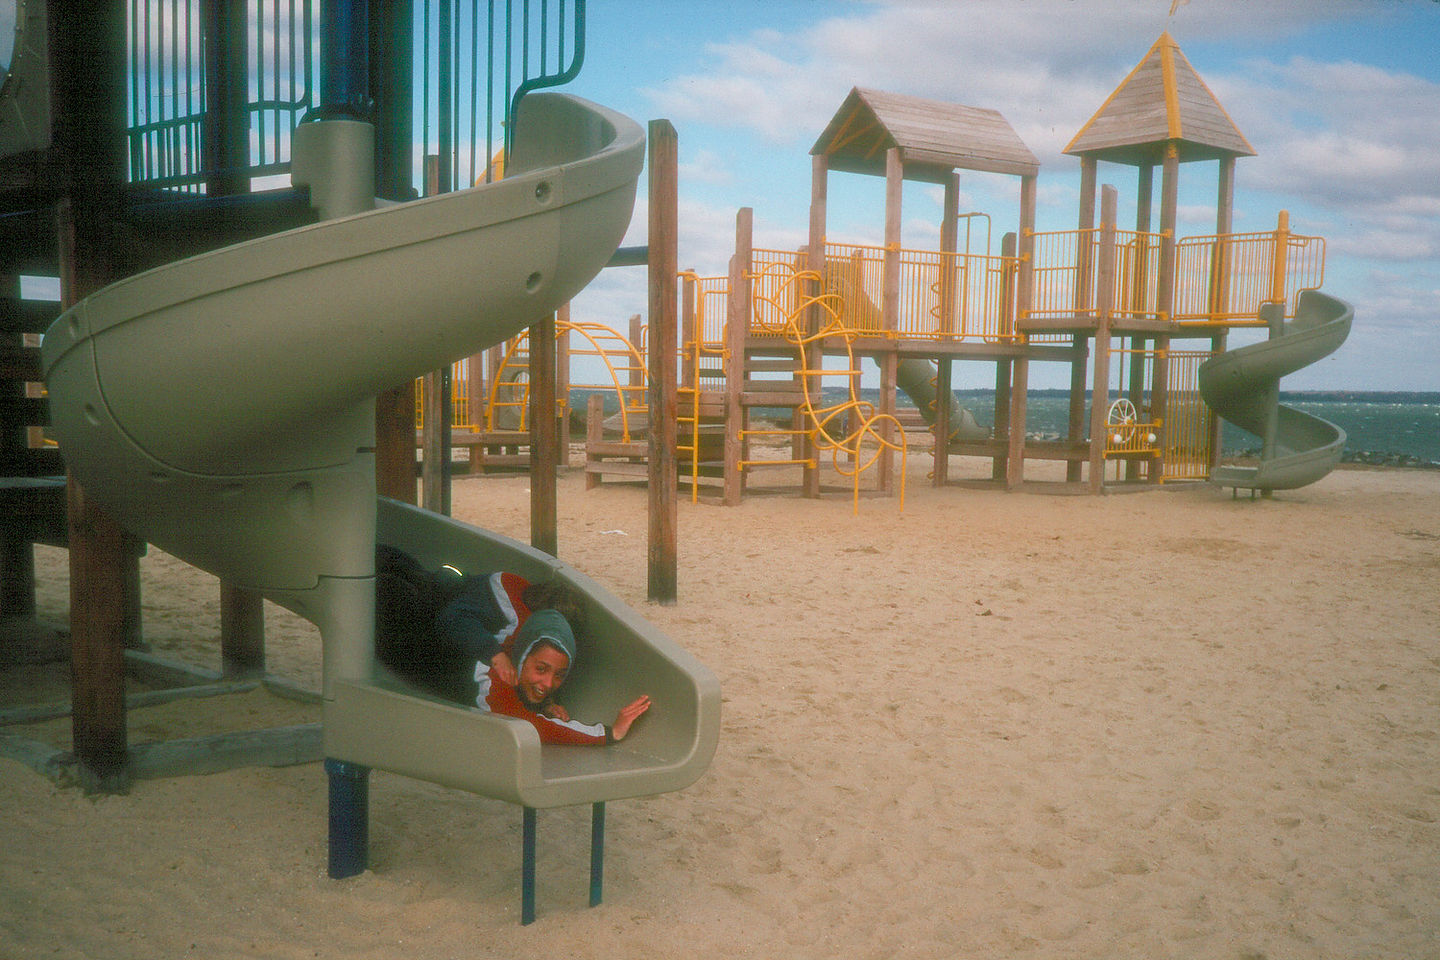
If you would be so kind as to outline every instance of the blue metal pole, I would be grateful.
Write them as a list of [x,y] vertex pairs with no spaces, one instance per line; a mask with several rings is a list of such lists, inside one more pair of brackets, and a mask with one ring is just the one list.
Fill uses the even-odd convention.
[[535,920],[536,833],[536,810],[527,806],[523,808],[522,833],[522,888],[521,923],[526,926]]
[[321,8],[322,60],[320,74],[320,95],[319,112],[326,118],[344,117],[368,119],[372,111],[368,87],[369,70],[368,51],[368,35],[369,23],[368,0],[325,0]]
[[593,803],[592,812],[591,861],[590,878],[590,907],[598,906],[602,901],[603,891],[605,820],[605,803],[602,801]]
[[329,876],[334,879],[341,879],[362,873],[368,865],[368,788],[369,767],[328,758],[324,764],[329,782]]

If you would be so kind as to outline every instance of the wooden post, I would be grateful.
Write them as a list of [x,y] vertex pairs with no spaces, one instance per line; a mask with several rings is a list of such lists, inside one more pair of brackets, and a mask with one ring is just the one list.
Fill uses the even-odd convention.
[[[1175,297],[1179,158],[1177,145],[1172,142],[1166,148],[1162,177],[1161,246],[1157,280],[1157,312],[1161,320],[1173,320]],[[1153,341],[1157,360],[1152,371],[1151,392],[1152,417],[1158,417],[1161,421],[1155,431],[1160,451],[1167,449],[1170,426],[1164,414],[1168,408],[1168,353],[1171,337],[1159,336]],[[1163,478],[1163,454],[1161,459],[1152,462],[1148,478],[1151,483],[1159,483]]]
[[558,556],[556,429],[556,316],[550,313],[529,328],[529,388],[531,545],[553,556]]
[[1103,490],[1106,446],[1108,441],[1107,417],[1109,402],[1108,387],[1111,344],[1110,330],[1116,262],[1116,226],[1117,194],[1114,188],[1107,185],[1102,189],[1100,245],[1097,258],[1097,326],[1095,336],[1095,365],[1091,412],[1089,474],[1089,487],[1094,494]]
[[[1130,359],[1128,383],[1125,388],[1137,411],[1144,411],[1145,336],[1131,336],[1130,341]],[[1143,164],[1138,171],[1135,231],[1141,234],[1149,233],[1151,226],[1153,191],[1153,164]],[[1129,297],[1131,309],[1139,310],[1147,283],[1148,258],[1141,250],[1136,258]],[[1127,479],[1136,479],[1143,464],[1137,461],[1128,459],[1125,463],[1125,475]],[[1152,403],[1149,418],[1141,415],[1141,420],[1152,419],[1162,416],[1163,406],[1156,408],[1153,390],[1155,381],[1152,377]],[[1148,476],[1157,480],[1161,472],[1159,462],[1150,462]],[[1158,349],[1154,354],[1156,366],[1155,374],[1159,375],[1158,366],[1164,362]]]
[[[956,314],[958,257],[942,256],[939,292],[940,320],[937,331],[943,334],[956,334],[958,330]],[[958,175],[952,172],[945,182],[940,233],[940,250],[942,254],[956,254],[958,250],[958,210],[959,182]]]
[[[824,293],[827,267],[826,238],[828,211],[828,157],[818,154],[812,156],[812,187],[806,260],[807,267],[816,277],[809,287],[809,295],[818,297]],[[799,455],[807,464],[802,471],[802,496],[813,499],[820,496],[820,476],[816,446],[810,433],[805,432]],[[813,340],[800,359],[806,369],[820,369],[823,364],[823,346]],[[805,324],[805,331],[812,334],[820,329],[822,321],[822,308],[817,305],[811,308]],[[802,423],[797,416],[791,420],[795,428],[808,430],[809,424]],[[819,386],[812,382],[806,386]]]
[[948,482],[949,438],[952,428],[950,420],[950,398],[952,391],[952,358],[947,354],[937,356],[936,397],[934,403],[935,448],[933,474],[933,486],[942,487]]
[[425,509],[442,513],[446,512],[444,504],[444,492],[441,467],[442,459],[449,457],[449,450],[443,443],[439,424],[445,414],[441,396],[444,386],[440,372],[432,371],[423,377],[422,481],[421,504]]
[[1011,384],[1013,372],[1013,358],[1003,358],[996,361],[994,409],[992,417],[994,438],[999,448],[1008,453],[997,453],[992,459],[992,470],[991,479],[995,481],[1004,481],[1007,475],[1011,406]]
[[[998,481],[1007,480],[1012,428],[1012,386],[1015,362],[1012,356],[997,360],[993,420],[994,439],[1002,445],[992,460],[992,479]],[[1011,332],[1016,329],[1015,294],[1019,271],[1012,271],[1007,267],[1002,275],[1000,316]],[[1015,260],[1017,248],[1016,235],[1012,232],[1002,236],[1001,251],[1002,258],[1007,264]]]
[[604,407],[603,396],[598,393],[591,393],[587,399],[586,422],[586,458],[585,489],[591,491],[602,484],[602,474],[589,468],[599,463],[602,458],[591,453],[604,441]]
[[[264,676],[266,667],[263,597],[257,592],[222,581],[220,603],[220,621],[222,672],[227,679],[238,679]],[[413,440],[410,449],[413,457]],[[412,470],[412,491],[414,486]]]
[[[937,354],[936,392],[933,399],[934,463],[932,478],[934,487],[943,487],[948,479],[950,432],[952,362],[949,354]],[[943,334],[955,334],[958,330],[956,312],[958,257],[941,255],[939,304],[941,314],[938,331]],[[958,202],[959,188],[958,175],[952,172],[945,183],[940,234],[940,247],[942,254],[956,254],[958,245]]]
[[681,325],[680,342],[683,353],[680,374],[680,386],[686,389],[695,390],[701,389],[696,367],[699,354],[699,342],[703,337],[703,330],[697,329],[696,300],[698,287],[693,269],[683,272],[681,283]]
[[554,379],[556,402],[554,416],[556,420],[555,455],[557,468],[569,466],[569,432],[571,343],[571,307],[569,302],[561,305],[556,316],[557,331],[554,349],[555,361]]
[[[129,786],[124,650],[138,616],[138,553],[118,523],[86,494],[73,475],[66,478],[70,579],[72,742],[83,789],[94,792],[124,792]],[[68,307],[104,286],[109,277],[109,255],[103,244],[100,206],[66,199],[58,204],[56,221],[63,306]]]
[[378,395],[376,401],[376,459],[377,493],[412,505],[417,502],[416,474],[416,431],[415,416],[416,408],[415,385],[412,381],[397,386]]
[[[422,475],[421,505],[427,510],[448,514],[449,510],[447,484],[449,450],[446,394],[449,390],[449,370],[445,369],[427,373],[423,379]],[[442,180],[441,159],[435,155],[427,155],[424,161],[425,183],[425,196],[433,196],[441,192]]]
[[[1207,308],[1212,319],[1228,311],[1230,283],[1230,250],[1227,238],[1233,228],[1234,178],[1236,157],[1228,154],[1220,160],[1217,191],[1216,242],[1211,265],[1212,277],[1209,301]],[[1206,407],[1209,460],[1209,468],[1213,470],[1220,465],[1222,450],[1222,420]],[[1212,327],[1211,351],[1217,354],[1226,350],[1227,327]]]
[[[1034,235],[1036,208],[1036,175],[1026,175],[1021,177],[1020,216],[1020,231],[1018,239],[1019,275],[1015,299],[1017,317],[1023,318],[1028,314],[1034,293]],[[1015,359],[1012,378],[1011,417],[1012,429],[1010,434],[1006,478],[1007,489],[1017,489],[1023,484],[1025,431],[1028,396],[1028,356],[1023,353]]]
[[647,596],[650,601],[668,605],[676,603],[678,574],[677,517],[676,393],[678,232],[678,137],[669,120],[653,120],[649,125],[648,313],[650,318],[649,391],[650,405],[647,564]]
[[72,704],[72,740],[83,786],[89,791],[122,792],[128,787],[128,756],[124,677],[126,578],[123,571],[133,557],[121,528],[87,496],[72,476],[67,485],[69,519]]
[[[630,316],[628,327],[628,334],[630,342],[638,351],[644,349],[644,325],[642,316],[638,313]],[[628,371],[627,382],[629,386],[637,388],[643,387],[645,382],[645,371],[637,368]]]
[[[900,328],[900,262],[903,191],[903,164],[898,146],[886,152],[886,176],[882,311],[882,329],[892,333]],[[879,413],[893,416],[896,406],[896,378],[897,356],[893,351],[876,358],[880,368]],[[879,488],[888,493],[894,490],[894,452],[887,446],[881,453],[877,467]],[[880,423],[880,434],[887,441],[893,441],[893,425],[887,421]]]
[[[1077,246],[1077,275],[1075,289],[1075,310],[1078,317],[1092,308],[1092,249],[1098,161],[1095,156],[1087,154],[1082,157]],[[1085,408],[1088,379],[1088,335],[1077,334],[1072,337],[1072,352],[1067,438],[1074,443],[1080,441],[1085,435]],[[1066,464],[1066,482],[1077,483],[1082,479],[1083,465],[1079,460],[1069,459]]]
[[727,314],[725,329],[726,351],[724,438],[724,503],[728,506],[738,506],[743,493],[744,475],[739,463],[745,458],[745,446],[742,435],[746,414],[742,401],[745,379],[745,348],[752,307],[751,284],[748,275],[752,257],[753,211],[748,207],[737,210],[734,254],[730,261],[728,279]]

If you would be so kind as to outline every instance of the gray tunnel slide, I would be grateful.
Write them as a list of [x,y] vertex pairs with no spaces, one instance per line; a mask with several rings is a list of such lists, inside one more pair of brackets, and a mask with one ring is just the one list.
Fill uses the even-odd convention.
[[1262,458],[1258,466],[1221,465],[1211,473],[1211,481],[1224,486],[1257,490],[1297,489],[1321,479],[1340,462],[1347,434],[1334,424],[1278,402],[1280,378],[1331,355],[1347,339],[1353,320],[1353,308],[1346,302],[1314,290],[1301,291],[1293,321],[1284,321],[1279,303],[1262,306],[1260,315],[1269,322],[1270,339],[1228,351],[1206,360],[1198,370],[1199,391],[1214,413],[1263,439]]
[[[571,298],[606,265],[628,226],[644,155],[644,131],[622,115],[571,96],[537,92],[522,100],[507,179],[435,197],[378,207],[369,195],[374,145],[368,125],[353,121],[304,122],[295,130],[294,174],[327,220],[197,256],[116,282],[75,305],[59,318],[43,340],[43,357],[55,433],[73,476],[131,532],[204,570],[269,597],[317,624],[322,638],[325,754],[341,761],[387,769],[539,808],[682,789],[704,772],[718,737],[719,687],[711,673],[596,584],[544,554],[436,515],[376,500],[373,401],[377,393],[509,338]],[[664,704],[622,744],[580,756],[575,748],[542,747],[529,724],[432,701],[389,680],[373,659],[374,549],[377,535],[426,559],[569,580],[590,598],[597,674],[605,669]],[[601,716],[619,706],[617,681],[576,679],[577,710]]]

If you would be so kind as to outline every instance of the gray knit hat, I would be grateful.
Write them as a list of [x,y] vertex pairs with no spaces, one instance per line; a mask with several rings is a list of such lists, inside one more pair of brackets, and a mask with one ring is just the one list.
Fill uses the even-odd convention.
[[573,670],[576,659],[576,645],[570,625],[559,612],[553,609],[542,609],[532,613],[516,633],[514,649],[518,652],[513,664],[519,671],[537,643],[548,642],[566,654],[569,659],[569,668]]

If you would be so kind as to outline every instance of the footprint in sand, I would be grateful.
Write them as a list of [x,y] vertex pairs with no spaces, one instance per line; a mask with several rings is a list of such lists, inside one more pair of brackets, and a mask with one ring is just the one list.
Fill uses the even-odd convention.
[[1144,861],[1137,857],[1123,857],[1110,865],[1109,869],[1111,873],[1129,876],[1140,876],[1148,874],[1150,870],[1149,866]]
[[1196,798],[1190,798],[1184,805],[1184,813],[1192,819],[1200,821],[1214,821],[1223,816],[1224,808],[1219,804],[1213,801]]

